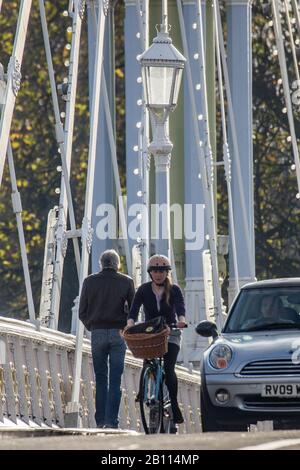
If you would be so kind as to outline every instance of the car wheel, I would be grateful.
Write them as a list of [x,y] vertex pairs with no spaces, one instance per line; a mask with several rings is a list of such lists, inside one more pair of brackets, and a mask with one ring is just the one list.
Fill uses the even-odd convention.
[[208,394],[204,387],[201,387],[201,392],[200,396],[201,402],[201,416],[202,432],[226,432],[247,431],[247,424],[237,423],[224,423],[224,417],[222,417],[223,424],[218,423],[217,417],[220,418],[221,410],[216,411],[216,408],[212,405]]
[[205,392],[201,386],[201,393],[200,397],[201,403],[201,418],[202,432],[213,432],[220,431],[220,428],[215,419],[214,415],[214,411],[212,406],[208,400],[210,399],[207,397]]

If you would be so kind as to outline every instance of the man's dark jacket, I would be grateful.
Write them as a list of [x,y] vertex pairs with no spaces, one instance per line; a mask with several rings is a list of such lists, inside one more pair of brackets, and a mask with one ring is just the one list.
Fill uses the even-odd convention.
[[100,272],[89,276],[84,280],[81,293],[79,308],[79,318],[88,330],[103,329],[121,329],[125,327],[127,319],[128,309],[130,309],[135,292],[133,280],[129,276],[119,273],[112,269],[104,269]]

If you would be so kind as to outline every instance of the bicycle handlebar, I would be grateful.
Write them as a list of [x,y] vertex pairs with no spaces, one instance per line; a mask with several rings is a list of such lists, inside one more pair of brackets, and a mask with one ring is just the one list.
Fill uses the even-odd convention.
[[188,328],[188,324],[186,322],[184,326],[180,326],[179,328],[178,323],[174,323],[170,325],[167,326],[172,330],[180,330],[186,328]]

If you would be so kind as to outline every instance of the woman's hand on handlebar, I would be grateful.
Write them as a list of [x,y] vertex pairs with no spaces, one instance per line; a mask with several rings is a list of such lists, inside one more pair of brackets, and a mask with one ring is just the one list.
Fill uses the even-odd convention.
[[176,322],[176,327],[180,329],[187,328],[188,324],[187,326],[186,320],[184,315],[179,315],[178,320],[177,324]]
[[130,327],[135,325],[135,323],[133,319],[128,319],[127,321],[127,325],[124,327],[123,332],[125,332],[129,327],[130,329]]
[[185,318],[184,316],[180,316],[177,322],[170,325],[171,329],[175,329],[173,330],[187,328],[188,326],[188,325],[185,320]]

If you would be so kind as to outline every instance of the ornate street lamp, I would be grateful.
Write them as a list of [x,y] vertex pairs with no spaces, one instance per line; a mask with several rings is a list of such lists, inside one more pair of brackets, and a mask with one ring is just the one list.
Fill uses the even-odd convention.
[[157,31],[157,37],[153,39],[153,43],[139,58],[142,67],[143,79],[145,90],[145,97],[147,105],[150,109],[163,108],[173,111],[177,104],[179,90],[181,81],[182,73],[186,60],[182,54],[177,50],[173,44],[168,32],[168,27],[166,23],[166,17],[160,27],[160,31]]
[[177,104],[182,74],[186,60],[182,54],[175,48],[169,35],[169,30],[167,18],[167,1],[163,0],[163,19],[153,43],[139,58],[141,64],[144,90],[144,94],[146,105],[150,112],[152,127],[153,139],[149,146],[149,151],[155,156],[156,180],[156,203],[160,205],[166,204],[167,216],[163,218],[165,224],[163,237],[159,236],[159,242],[156,249],[170,257],[170,225],[169,202],[169,172],[171,156],[173,145],[169,138],[168,125],[168,117],[170,112],[174,110]]
[[170,152],[172,149],[172,145],[168,137],[168,133],[165,125],[170,112],[174,110],[177,104],[183,68],[186,61],[184,57],[174,46],[168,32],[167,15],[164,15],[162,23],[156,37],[153,41],[153,43],[139,58],[142,68],[144,94],[147,108],[150,110],[152,119],[154,119],[153,132],[153,141],[150,145],[149,149],[152,154],[155,149],[156,144],[166,142],[171,145]]

